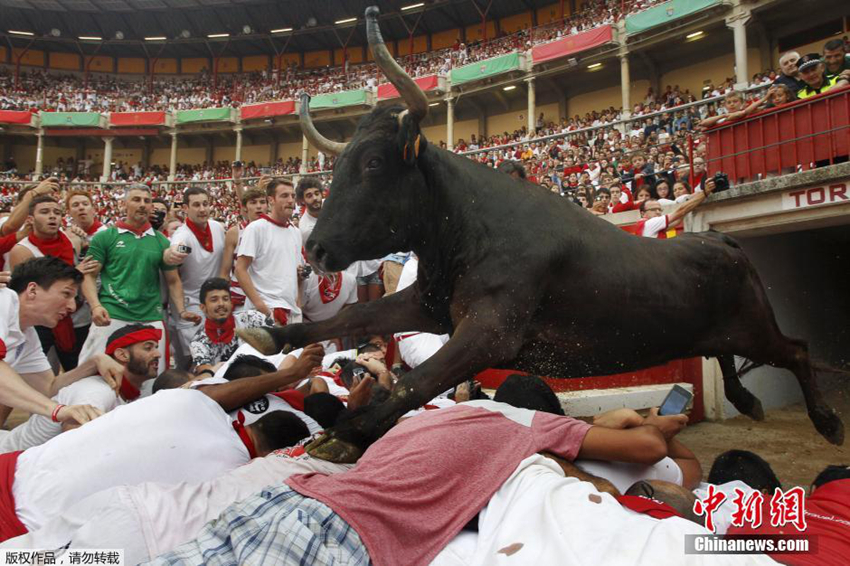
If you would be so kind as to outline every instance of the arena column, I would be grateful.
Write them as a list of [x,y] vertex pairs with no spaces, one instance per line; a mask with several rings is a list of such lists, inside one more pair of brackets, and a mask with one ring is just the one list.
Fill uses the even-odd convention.
[[736,79],[735,90],[741,90],[747,89],[749,79],[747,55],[747,48],[746,25],[751,19],[751,11],[738,7],[737,6],[732,15],[725,19],[726,26],[732,30],[735,56],[735,69]]
[[43,172],[43,166],[44,144],[44,130],[40,127],[37,134],[37,147],[35,165],[35,174],[40,176]]
[[446,97],[447,113],[447,149],[451,151],[454,145],[454,97]]
[[177,157],[178,136],[176,130],[171,132],[172,139],[170,157],[169,173],[168,180],[170,181],[174,181],[176,175]]
[[536,95],[535,80],[533,76],[525,79],[528,85],[527,92],[527,106],[528,104],[527,113],[528,113],[527,124],[529,135],[532,135],[536,130]]
[[307,172],[307,166],[309,147],[309,142],[306,136],[302,135],[302,147],[301,164],[298,172],[302,175]]
[[623,118],[625,118],[629,115],[631,110],[630,97],[630,77],[629,58],[628,53],[620,53],[619,55],[621,70],[621,90],[622,100]]
[[104,149],[103,166],[102,175],[100,181],[105,183],[108,182],[111,172],[111,168],[113,148],[113,142],[115,138],[110,136],[111,137],[104,137]]
[[235,128],[236,136],[235,161],[241,161],[243,139],[242,132],[242,126],[238,126]]

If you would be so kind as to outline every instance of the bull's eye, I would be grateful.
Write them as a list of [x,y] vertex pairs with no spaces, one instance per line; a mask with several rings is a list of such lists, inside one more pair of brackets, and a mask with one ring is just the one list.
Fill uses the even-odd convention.
[[371,159],[367,162],[367,169],[371,170],[375,170],[380,168],[382,164],[382,159],[376,157]]

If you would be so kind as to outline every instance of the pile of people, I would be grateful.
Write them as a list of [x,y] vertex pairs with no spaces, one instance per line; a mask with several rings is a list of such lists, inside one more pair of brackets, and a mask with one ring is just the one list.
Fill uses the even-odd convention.
[[[30,412],[30,418],[10,431],[1,431],[0,539],[4,550],[41,552],[41,560],[70,555],[78,549],[122,549],[126,563],[187,563],[488,564],[508,556],[526,563],[702,563],[707,557],[684,555],[684,535],[777,532],[770,524],[750,526],[735,517],[733,497],[769,499],[780,484],[756,455],[736,450],[719,456],[705,482],[698,458],[676,438],[689,419],[684,415],[641,415],[627,408],[598,415],[588,422],[565,415],[557,397],[539,377],[509,376],[490,399],[474,382],[462,384],[406,415],[353,465],[316,460],[306,452],[312,439],[393,392],[399,377],[439,351],[448,337],[421,333],[341,337],[267,357],[242,340],[241,331],[262,326],[325,321],[356,304],[367,303],[416,283],[419,260],[409,253],[394,253],[378,261],[360,261],[342,272],[316,274],[305,261],[304,245],[316,225],[328,189],[316,177],[304,176],[295,187],[283,177],[263,176],[255,184],[231,173],[234,222],[230,226],[214,219],[214,204],[223,197],[192,185],[167,202],[146,184],[124,184],[120,212],[107,222],[90,192],[63,189],[53,177],[16,193],[14,206],[0,226],[5,288],[0,289],[0,400],[8,407]],[[850,551],[850,470],[838,466],[825,469],[813,482],[806,533],[820,537],[811,553],[773,556],[788,564],[821,563]],[[659,238],[715,189],[715,180],[706,179],[703,191],[664,216],[657,199],[645,199],[640,235]],[[633,158],[623,189],[640,192],[644,168]],[[713,501],[717,492],[727,494],[729,503],[699,512],[698,502]],[[746,564],[774,564],[768,555],[750,555]],[[746,563],[731,555],[710,557],[712,563]]]

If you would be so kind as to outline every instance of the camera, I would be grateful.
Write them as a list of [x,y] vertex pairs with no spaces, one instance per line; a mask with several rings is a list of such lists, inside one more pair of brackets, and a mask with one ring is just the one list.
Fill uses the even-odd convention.
[[302,272],[301,276],[305,279],[309,277],[312,272],[312,267],[309,265],[304,265],[302,268]]
[[162,210],[154,210],[150,217],[150,222],[152,226],[155,230],[159,230],[162,226],[164,222],[166,215],[166,211]]
[[718,193],[729,189],[730,187],[728,175],[722,172],[717,172],[713,178],[715,185],[714,193]]
[[192,248],[191,247],[184,244],[178,244],[176,248],[177,252],[186,254],[190,254],[192,252]]

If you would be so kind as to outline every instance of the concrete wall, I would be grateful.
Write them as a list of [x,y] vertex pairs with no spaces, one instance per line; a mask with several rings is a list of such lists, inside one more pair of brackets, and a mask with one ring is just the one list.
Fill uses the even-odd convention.
[[[850,337],[850,301],[844,285],[846,264],[843,254],[850,239],[850,226],[835,227],[749,238],[738,238],[760,275],[781,330],[788,336],[808,341],[812,357],[835,365],[845,365],[848,360],[847,342]],[[803,400],[796,380],[791,372],[763,366],[745,376],[742,383],[762,401],[764,408],[778,407]],[[739,414],[729,402],[724,401],[724,412],[727,417]],[[826,375],[818,380],[827,387],[835,385]]]
[[[571,97],[567,101],[567,114],[572,117],[576,115],[583,116],[588,112],[604,110],[612,106],[619,109],[622,105],[622,88],[618,85],[604,89]],[[631,83],[630,90],[631,106],[644,100],[651,83],[647,80],[638,80]]]
[[[734,53],[731,52],[722,56],[707,60],[703,62],[667,72],[662,74],[660,82],[662,87],[679,85],[683,89],[687,89],[699,99],[701,95],[704,81],[708,81],[716,86],[735,75]],[[760,57],[760,52],[758,48],[749,48],[748,53],[748,81],[755,74],[762,71]],[[640,100],[644,97],[649,85],[640,93]],[[730,37],[730,49],[731,47],[731,35]]]

